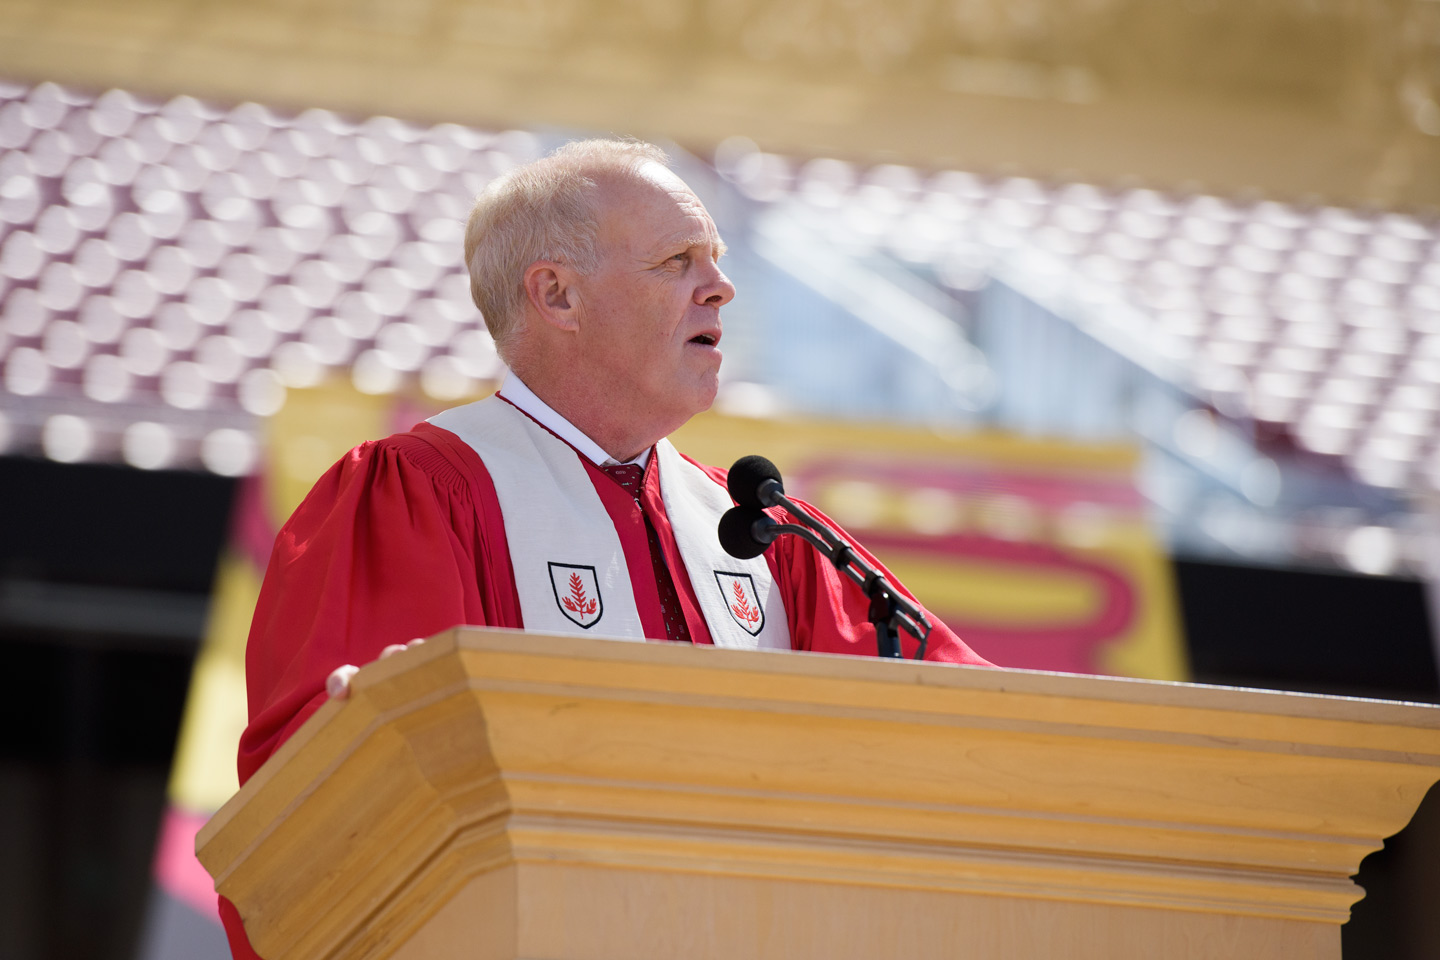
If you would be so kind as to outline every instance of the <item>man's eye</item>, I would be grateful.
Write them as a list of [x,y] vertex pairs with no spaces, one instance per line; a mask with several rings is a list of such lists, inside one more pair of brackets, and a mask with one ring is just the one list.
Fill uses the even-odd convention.
[[670,259],[676,261],[681,260],[685,260],[688,256],[688,252],[682,252],[672,256]]

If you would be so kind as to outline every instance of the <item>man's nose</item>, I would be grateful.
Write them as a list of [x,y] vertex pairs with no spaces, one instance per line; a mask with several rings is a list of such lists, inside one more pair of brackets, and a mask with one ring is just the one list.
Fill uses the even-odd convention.
[[714,265],[711,269],[713,274],[697,287],[695,293],[695,302],[702,305],[723,306],[733,300],[736,291],[734,285],[718,266]]

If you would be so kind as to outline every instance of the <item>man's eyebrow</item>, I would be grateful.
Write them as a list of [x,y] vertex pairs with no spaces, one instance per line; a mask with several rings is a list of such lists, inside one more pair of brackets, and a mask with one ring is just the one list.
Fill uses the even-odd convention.
[[728,250],[728,246],[718,235],[712,236],[700,234],[685,236],[676,236],[666,243],[662,249],[667,250],[682,248],[687,250],[697,247],[709,246],[713,243],[715,250],[715,257],[718,261]]

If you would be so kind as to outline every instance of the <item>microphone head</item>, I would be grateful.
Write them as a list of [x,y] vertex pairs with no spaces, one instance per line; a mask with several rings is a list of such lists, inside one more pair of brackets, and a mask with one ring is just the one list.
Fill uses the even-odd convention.
[[721,518],[718,529],[719,542],[729,555],[741,559],[750,559],[758,556],[766,550],[769,544],[761,541],[755,536],[754,528],[756,521],[764,518],[764,514],[756,507],[736,506],[727,511]]
[[730,495],[740,506],[760,510],[765,504],[760,500],[759,488],[764,481],[773,479],[783,493],[783,485],[780,473],[774,464],[763,456],[751,455],[739,458],[730,469],[727,478],[727,489]]

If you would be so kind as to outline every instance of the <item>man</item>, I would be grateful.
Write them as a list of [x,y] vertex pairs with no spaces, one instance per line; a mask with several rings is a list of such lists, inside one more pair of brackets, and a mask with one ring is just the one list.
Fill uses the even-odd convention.
[[[659,148],[635,142],[577,142],[495,181],[478,199],[466,230],[465,252],[474,297],[511,372],[496,397],[444,412],[412,431],[355,448],[323,477],[277,536],[246,649],[250,724],[241,740],[239,766],[242,783],[326,698],[326,678],[341,665],[367,663],[395,644],[464,624],[745,647],[874,654],[876,646],[864,596],[806,544],[783,537],[760,558],[745,562],[724,555],[715,532],[720,515],[731,506],[722,472],[680,456],[664,437],[713,403],[718,387],[722,308],[736,293],[719,264],[725,246],[702,203],[668,168]],[[936,620],[926,659],[987,664]],[[232,907],[221,904],[237,957],[251,956]],[[344,695],[344,672],[333,691]]]

